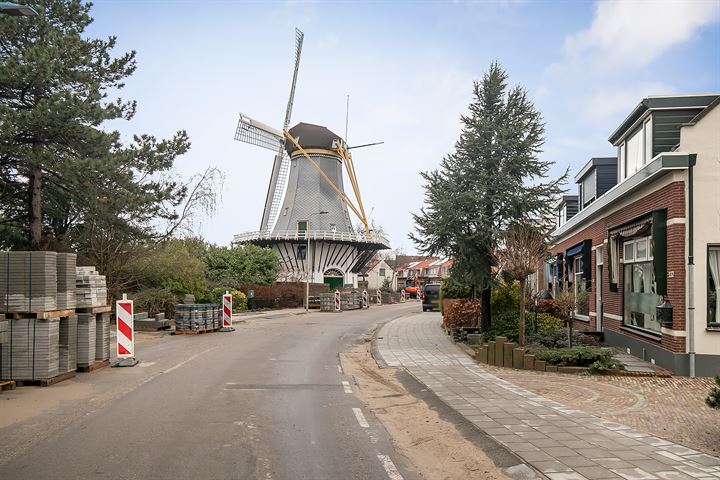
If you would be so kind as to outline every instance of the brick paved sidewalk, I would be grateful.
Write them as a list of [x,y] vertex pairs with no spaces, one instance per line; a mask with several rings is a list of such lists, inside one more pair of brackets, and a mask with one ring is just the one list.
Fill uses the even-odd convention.
[[623,478],[627,480],[718,480],[720,476],[720,459],[563,405],[501,379],[480,367],[457,347],[442,331],[438,314],[419,314],[390,321],[377,333],[376,344],[378,353],[389,366],[403,367],[432,390],[438,397],[492,437],[503,444],[552,480],[598,480]]

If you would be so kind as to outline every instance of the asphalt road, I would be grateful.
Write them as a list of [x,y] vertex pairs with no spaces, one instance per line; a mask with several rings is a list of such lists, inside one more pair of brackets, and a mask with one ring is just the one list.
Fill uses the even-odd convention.
[[[420,311],[420,305],[412,303],[337,314],[319,313],[270,318],[253,317],[234,332],[187,336],[160,336],[136,345],[136,356],[143,362],[134,368],[108,369],[80,376],[46,389],[24,387],[0,398],[0,438],[0,479],[284,479],[333,480],[356,479],[381,480],[418,479],[411,464],[394,450],[386,431],[353,394],[352,380],[341,371],[337,354],[362,341],[362,334],[377,323]],[[23,401],[29,402],[24,407],[42,409],[18,422],[2,417],[20,411]]]

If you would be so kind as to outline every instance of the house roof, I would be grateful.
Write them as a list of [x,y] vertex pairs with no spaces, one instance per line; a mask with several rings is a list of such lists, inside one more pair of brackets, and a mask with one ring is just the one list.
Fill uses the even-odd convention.
[[373,258],[364,266],[360,272],[361,275],[366,275],[382,261],[382,260],[376,257],[374,258]]
[[694,125],[712,110],[720,104],[720,96],[719,96],[711,103],[697,115],[686,125]]
[[617,157],[592,157],[589,161],[577,174],[574,179],[576,183],[580,183],[590,172],[595,166],[606,165],[617,165]]
[[644,116],[648,111],[657,110],[687,108],[696,108],[701,109],[707,107],[719,97],[720,93],[706,94],[675,95],[667,96],[650,96],[643,99],[610,136],[608,139],[611,144],[616,145],[620,141],[636,122]]

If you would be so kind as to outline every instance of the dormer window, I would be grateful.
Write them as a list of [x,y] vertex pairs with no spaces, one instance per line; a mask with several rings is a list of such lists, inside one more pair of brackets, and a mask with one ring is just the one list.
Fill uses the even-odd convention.
[[619,149],[620,167],[619,165],[620,181],[628,178],[641,169],[653,158],[653,147],[652,128],[653,130],[652,115],[648,117],[639,128],[620,145]]

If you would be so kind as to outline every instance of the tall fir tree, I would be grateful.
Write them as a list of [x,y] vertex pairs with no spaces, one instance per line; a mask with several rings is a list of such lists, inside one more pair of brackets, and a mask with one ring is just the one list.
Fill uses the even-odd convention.
[[452,274],[479,289],[482,306],[481,327],[488,328],[491,321],[491,290],[493,283],[492,272],[494,253],[506,230],[513,224],[535,223],[551,215],[553,201],[562,193],[561,185],[566,181],[567,172],[555,181],[547,178],[553,162],[538,159],[544,143],[544,126],[540,112],[536,109],[523,88],[519,86],[508,89],[507,74],[497,62],[493,62],[481,82],[474,82],[473,97],[468,114],[461,117],[463,128],[454,152],[443,159],[439,169],[421,173],[425,181],[425,204],[419,214],[413,214],[417,231],[409,236],[424,253],[451,256],[455,258]]
[[4,247],[28,247],[32,249],[88,246],[87,234],[92,231],[140,238],[154,232],[159,220],[174,221],[178,216],[176,209],[188,195],[188,186],[173,180],[170,174],[175,158],[189,149],[189,140],[183,130],[168,140],[158,140],[148,135],[135,136],[131,145],[123,145],[117,132],[103,129],[103,124],[109,120],[133,118],[136,102],[107,97],[123,88],[125,79],[136,70],[135,51],[113,57],[116,38],[98,39],[88,38],[84,30],[92,21],[90,11],[92,4],[74,0],[28,1],[40,15],[36,17],[12,17],[0,15],[0,215],[0,236]]

